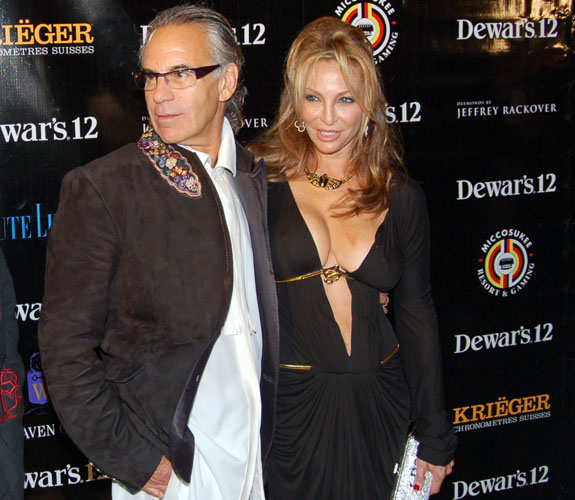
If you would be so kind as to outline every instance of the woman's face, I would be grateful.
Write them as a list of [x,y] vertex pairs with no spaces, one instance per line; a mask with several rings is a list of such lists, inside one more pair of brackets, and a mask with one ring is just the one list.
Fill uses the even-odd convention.
[[[301,111],[301,116],[306,126],[306,131],[320,156],[336,159],[349,159],[352,151],[354,142],[362,122],[362,109],[352,96],[336,60],[319,60],[309,73],[305,81],[304,100]],[[362,83],[357,73],[353,70],[350,76],[351,82],[359,98],[363,99],[364,91]]]

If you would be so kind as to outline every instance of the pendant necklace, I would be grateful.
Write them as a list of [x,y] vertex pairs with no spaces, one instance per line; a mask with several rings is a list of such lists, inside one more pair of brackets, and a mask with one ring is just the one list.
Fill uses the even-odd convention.
[[327,190],[334,190],[338,188],[350,179],[354,174],[353,172],[347,174],[344,178],[340,179],[335,178],[331,177],[326,174],[319,175],[310,171],[307,167],[303,167],[308,180],[312,185],[319,188],[323,188]]

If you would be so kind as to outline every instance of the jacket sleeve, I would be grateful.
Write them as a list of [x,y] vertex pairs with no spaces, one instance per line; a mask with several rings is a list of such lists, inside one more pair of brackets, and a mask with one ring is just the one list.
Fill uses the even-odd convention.
[[12,278],[3,254],[0,249],[0,369],[4,367],[15,370],[19,377],[23,377],[24,370],[18,349],[18,341],[19,337],[17,320],[15,315],[16,299]]
[[123,404],[105,378],[105,370],[98,352],[105,333],[114,273],[121,254],[121,237],[119,227],[107,208],[105,201],[94,185],[87,177],[85,169],[80,168],[66,175],[62,185],[59,207],[50,231],[47,254],[45,291],[39,329],[39,346],[49,394],[59,418],[67,432],[82,452],[104,472],[117,479],[133,492],[140,490],[153,473],[161,458],[161,452],[139,433],[131,420],[129,408]]
[[7,317],[9,313],[9,308],[12,301],[9,294],[12,289],[12,284],[10,276],[7,271],[8,271],[3,254],[0,249],[0,369],[2,369],[7,353],[7,338],[9,334],[8,327]]
[[420,442],[418,457],[435,465],[446,465],[452,459],[456,444],[456,438],[448,421],[444,406],[443,381],[441,352],[436,315],[431,295],[431,289],[429,277],[429,224],[426,204],[423,192],[419,186],[410,180],[404,190],[401,206],[401,242],[404,255],[404,268],[402,276],[393,294],[393,299],[396,329],[400,345],[400,352],[410,390],[411,402],[411,418],[416,427],[416,437]]

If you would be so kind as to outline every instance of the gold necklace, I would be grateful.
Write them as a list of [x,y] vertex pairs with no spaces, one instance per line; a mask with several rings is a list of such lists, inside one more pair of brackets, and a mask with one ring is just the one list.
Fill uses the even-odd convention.
[[354,174],[353,172],[349,173],[342,179],[338,179],[331,177],[326,174],[319,175],[310,171],[307,167],[303,167],[308,180],[312,185],[319,188],[323,188],[327,190],[334,190],[338,188],[343,184],[349,180]]

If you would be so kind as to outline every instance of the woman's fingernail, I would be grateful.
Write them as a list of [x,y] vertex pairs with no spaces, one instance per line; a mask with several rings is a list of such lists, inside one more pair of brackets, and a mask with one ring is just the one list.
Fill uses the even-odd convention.
[[416,484],[415,484],[413,488],[415,490],[413,491],[418,491],[420,490],[420,486]]

